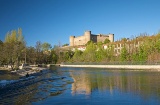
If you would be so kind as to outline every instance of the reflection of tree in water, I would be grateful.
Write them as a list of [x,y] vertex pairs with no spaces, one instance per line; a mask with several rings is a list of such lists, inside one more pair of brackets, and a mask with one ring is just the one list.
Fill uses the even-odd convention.
[[71,75],[74,81],[74,82],[72,85],[72,94],[87,94],[85,95],[91,94],[91,92],[97,89],[97,90],[102,92],[105,91],[110,90],[110,93],[113,94],[112,92],[114,89],[118,89],[121,92],[131,92],[131,93],[136,95],[137,94],[141,95],[144,98],[148,98],[152,95],[157,96],[160,98],[160,75],[159,77],[160,73],[159,72],[155,72],[135,71],[131,71],[115,70],[117,71],[109,70],[111,71],[93,70],[72,70],[74,71],[70,72]]

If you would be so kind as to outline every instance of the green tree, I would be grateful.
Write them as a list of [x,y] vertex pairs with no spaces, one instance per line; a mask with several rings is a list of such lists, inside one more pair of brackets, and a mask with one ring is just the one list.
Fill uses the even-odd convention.
[[61,54],[62,50],[59,45],[54,45],[53,49],[52,49],[54,52],[56,56],[55,57],[57,61],[55,62],[57,63],[61,63],[63,60]]
[[67,46],[69,46],[69,44],[66,44],[62,45],[62,47]]
[[37,60],[36,55],[36,49],[35,48],[31,46],[32,47],[27,47],[26,50],[26,57],[27,63],[32,64],[36,64],[36,58]]
[[123,61],[127,61],[129,56],[129,54],[125,46],[121,49],[120,58],[120,60]]
[[55,64],[57,63],[58,59],[58,57],[54,49],[52,49],[51,52],[51,62]]
[[76,48],[73,56],[73,61],[76,62],[80,62],[81,60],[82,55],[82,51],[81,51],[77,49]]
[[160,40],[158,40],[155,45],[155,49],[159,52],[160,52]]
[[137,52],[135,53],[134,53],[131,55],[132,61],[139,61],[139,57]]
[[52,48],[51,44],[50,44],[46,42],[42,44],[41,43],[41,47],[40,45],[42,52],[43,52],[42,57],[41,59],[42,63],[49,64],[47,63],[51,63],[51,55],[50,57],[51,53],[51,48]]
[[22,57],[22,52],[25,47],[25,42],[22,34],[22,30],[20,28],[18,29],[19,31],[18,33],[16,30],[12,30],[12,31],[7,33],[5,38],[4,45],[4,54],[5,52],[4,58],[7,64],[10,64],[13,70],[15,63],[17,68],[19,65],[19,63]]
[[102,42],[98,42],[97,45],[96,57],[96,61],[98,61],[99,62],[104,60],[105,58],[106,60],[106,55],[107,57],[106,52],[103,47],[103,43]]
[[86,46],[90,44],[91,43],[93,43],[93,41],[91,40],[89,41],[85,44]]
[[104,44],[110,43],[110,41],[107,37],[104,41]]
[[87,45],[86,49],[83,54],[83,61],[91,62],[95,62],[96,60],[96,49],[97,51],[96,46],[92,41]]
[[141,61],[139,62],[143,61],[146,61],[147,59],[147,53],[144,49],[144,46],[140,46],[138,49],[138,51],[132,54],[132,57],[133,61]]
[[4,57],[3,47],[3,43],[0,39],[0,67],[4,62],[4,58],[3,55]]
[[106,50],[106,60],[109,61],[114,61],[114,45],[108,45],[108,48]]
[[127,42],[127,38],[122,38],[121,41],[122,42],[124,43]]
[[47,51],[51,50],[52,47],[51,44],[50,44],[46,42],[42,44],[41,43],[41,47],[43,51]]
[[140,46],[139,49],[139,57],[138,55],[139,61],[146,61],[147,57],[147,53],[144,49],[144,46]]
[[68,61],[70,59],[70,55],[68,51],[67,51],[65,52],[64,53],[64,61]]

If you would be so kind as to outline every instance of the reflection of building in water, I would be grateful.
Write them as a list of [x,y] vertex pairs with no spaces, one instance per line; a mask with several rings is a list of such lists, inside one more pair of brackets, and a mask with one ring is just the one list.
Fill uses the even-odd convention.
[[91,84],[89,78],[86,77],[88,77],[86,72],[82,71],[78,72],[76,70],[75,74],[74,72],[71,72],[71,75],[74,81],[74,83],[72,85],[72,94],[84,94],[88,95],[91,94]]
[[[88,70],[72,70],[74,71],[70,72],[71,75],[74,81],[74,82],[72,85],[72,94],[85,94],[87,95],[92,94],[90,93],[98,90],[98,91],[103,93],[108,91],[111,94],[109,95],[113,95],[117,94],[113,91],[118,89],[118,91],[123,92],[130,92],[134,94],[139,94],[143,97],[150,97],[150,95],[157,93],[158,96],[160,93],[159,87],[160,87],[159,81],[160,79],[159,75],[143,75],[140,73],[128,71],[122,71],[120,70],[116,71],[112,71],[100,72],[102,71],[94,72],[88,72]],[[160,99],[160,96],[159,97]]]
[[113,92],[113,82],[111,77],[106,78],[106,75],[102,75],[104,74],[100,72],[98,74],[94,73],[96,74],[91,74],[83,70],[84,71],[78,71],[72,72],[74,71],[70,72],[70,73],[74,81],[74,83],[72,85],[72,92],[73,96],[75,94],[84,94],[88,95],[91,94],[92,91],[95,90],[101,91],[102,93],[107,90],[111,91],[110,92],[111,95]]

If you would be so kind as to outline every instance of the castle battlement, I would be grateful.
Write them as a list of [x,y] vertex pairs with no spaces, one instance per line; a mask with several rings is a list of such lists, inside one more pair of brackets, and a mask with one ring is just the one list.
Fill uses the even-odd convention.
[[70,36],[70,46],[74,46],[85,45],[88,41],[92,41],[96,43],[97,42],[104,42],[106,38],[110,40],[110,42],[114,42],[114,34],[110,34],[104,35],[106,34],[101,34],[95,35],[97,34],[92,34],[91,31],[86,31],[85,30],[84,35],[76,37],[74,36]]

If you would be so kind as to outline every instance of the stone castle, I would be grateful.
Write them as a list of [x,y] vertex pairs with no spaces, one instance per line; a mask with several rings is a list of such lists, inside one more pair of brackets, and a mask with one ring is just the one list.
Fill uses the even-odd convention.
[[70,46],[74,46],[85,45],[88,41],[99,42],[104,42],[106,38],[110,40],[110,42],[114,42],[114,34],[110,34],[106,35],[102,34],[95,35],[97,34],[91,34],[91,31],[85,31],[84,35],[82,36],[77,37],[73,36],[70,36]]

